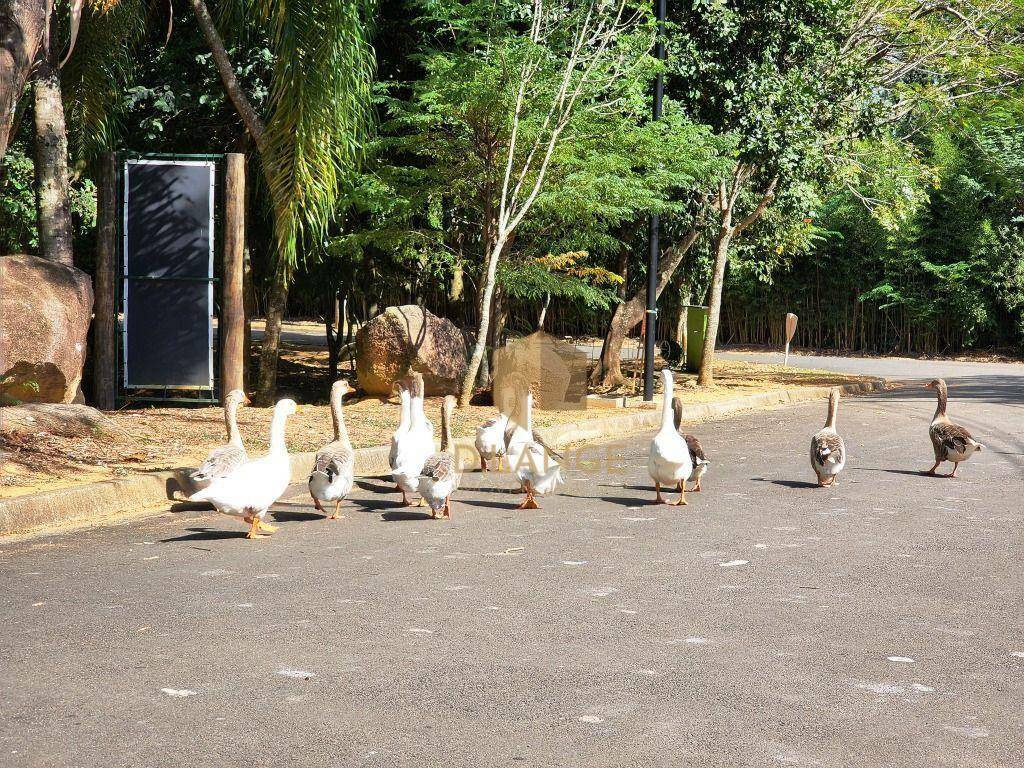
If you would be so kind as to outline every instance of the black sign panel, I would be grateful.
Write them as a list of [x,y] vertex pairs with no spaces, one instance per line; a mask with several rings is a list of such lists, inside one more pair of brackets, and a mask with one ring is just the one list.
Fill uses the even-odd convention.
[[209,388],[213,386],[212,328],[213,298],[212,282],[213,248],[214,163],[205,161],[130,160],[125,163],[124,192],[124,386],[128,388]]

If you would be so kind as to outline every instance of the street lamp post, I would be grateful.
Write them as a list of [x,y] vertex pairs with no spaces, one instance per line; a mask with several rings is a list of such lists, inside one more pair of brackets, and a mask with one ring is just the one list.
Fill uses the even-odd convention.
[[[650,217],[647,303],[645,317],[644,401],[653,401],[654,379],[654,363],[656,343],[657,299],[659,247],[659,215],[653,212]],[[658,28],[656,48],[656,57],[660,60],[665,59],[665,47],[664,40],[666,9],[666,0],[655,0]],[[652,115],[654,120],[661,119],[664,91],[664,75],[659,71],[655,83]]]

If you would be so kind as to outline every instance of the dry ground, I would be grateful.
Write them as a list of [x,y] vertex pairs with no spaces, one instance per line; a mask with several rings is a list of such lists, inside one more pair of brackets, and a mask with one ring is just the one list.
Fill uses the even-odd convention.
[[[209,449],[225,440],[221,408],[128,407],[110,414],[110,429],[85,431],[79,434],[55,434],[45,431],[29,434],[16,434],[0,430],[0,499],[123,476],[142,470],[170,469],[200,464]],[[301,402],[298,413],[289,420],[287,440],[290,451],[314,451],[330,438],[331,421],[327,401],[326,352],[304,348],[286,349],[281,365],[280,392]],[[677,376],[678,393],[686,403],[711,402],[769,389],[830,385],[854,381],[860,376],[721,360],[716,367],[717,386],[699,390],[689,383],[695,378],[684,373]],[[387,443],[398,419],[397,401],[353,396],[346,400],[345,414],[352,442],[357,448]],[[269,410],[250,407],[239,410],[239,423],[247,448],[256,455],[266,449]],[[580,410],[535,412],[535,427],[605,417],[615,412],[604,408]],[[494,414],[492,405],[473,405],[457,412],[454,427],[455,437],[472,435],[477,425]],[[427,416],[439,425],[441,398],[428,398],[426,405]],[[638,398],[629,398],[630,407],[640,407]],[[631,380],[633,372],[629,363],[623,367]]]

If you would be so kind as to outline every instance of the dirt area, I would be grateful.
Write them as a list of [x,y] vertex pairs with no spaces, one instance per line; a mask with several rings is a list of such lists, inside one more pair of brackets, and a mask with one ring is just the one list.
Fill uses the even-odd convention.
[[[226,440],[221,408],[127,407],[109,414],[110,429],[85,431],[80,434],[58,434],[48,431],[14,433],[0,430],[0,499],[124,476],[143,470],[167,469],[199,465],[210,449]],[[280,369],[279,392],[300,402],[298,412],[288,421],[287,440],[290,451],[314,451],[330,439],[331,421],[327,399],[326,351],[305,348],[285,349]],[[677,393],[687,403],[711,402],[769,389],[841,384],[865,378],[834,373],[721,360],[716,367],[716,387],[700,390],[691,383],[695,376],[677,373]],[[397,399],[385,400],[352,396],[345,402],[345,416],[354,447],[379,445],[388,442],[398,420]],[[248,449],[257,456],[267,448],[270,410],[249,407],[239,410],[239,425]],[[534,412],[535,427],[604,417],[623,412],[606,408]],[[453,430],[456,437],[473,435],[477,425],[495,413],[488,403],[457,411]],[[429,398],[426,403],[427,416],[439,425],[441,398]],[[639,385],[637,362],[623,366],[629,380]],[[627,397],[627,407],[641,407],[638,396]]]

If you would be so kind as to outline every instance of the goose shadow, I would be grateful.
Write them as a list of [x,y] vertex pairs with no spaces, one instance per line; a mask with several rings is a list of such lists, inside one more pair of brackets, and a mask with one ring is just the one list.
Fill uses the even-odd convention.
[[178,501],[170,504],[169,511],[173,513],[196,512],[214,511],[215,507],[211,504],[207,502],[200,502]]
[[307,522],[326,519],[328,517],[317,512],[305,512],[293,510],[276,510],[270,513],[270,514],[276,522]]
[[653,497],[654,489],[650,489],[652,497],[633,497],[611,496],[605,496],[597,497],[602,501],[625,507],[630,507],[653,506],[658,505]]
[[468,506],[495,509],[513,510],[518,509],[521,502],[509,501],[502,501],[486,499],[479,500],[476,499],[472,500],[463,500],[463,504]]
[[381,519],[386,522],[421,521],[434,519],[430,515],[429,508],[418,508],[426,511],[415,511],[409,508],[401,508],[399,509],[392,509],[382,514]]
[[161,543],[168,543],[194,541],[212,541],[243,538],[247,536],[247,531],[237,530],[215,529],[202,527],[200,528],[188,528],[189,533],[178,536],[161,539]]
[[[820,487],[818,483],[808,481],[796,480],[770,480],[772,484],[792,489],[812,489]],[[761,479],[762,483],[765,480]]]
[[374,493],[395,493],[395,484],[385,478],[379,477],[375,477],[370,480],[364,479],[355,480],[355,486],[366,491]]
[[931,474],[924,470],[910,470],[886,468],[876,468],[860,467],[857,471],[870,471],[917,477],[924,477],[931,478],[933,477],[940,478],[944,477],[944,474]]
[[412,508],[402,504],[400,499],[382,498],[361,498],[357,499],[353,499],[353,504],[358,506],[365,512],[375,513],[382,510],[405,509]]

